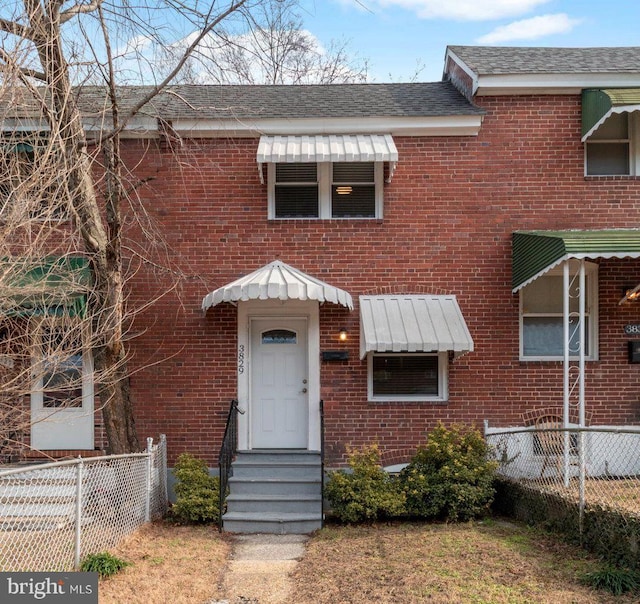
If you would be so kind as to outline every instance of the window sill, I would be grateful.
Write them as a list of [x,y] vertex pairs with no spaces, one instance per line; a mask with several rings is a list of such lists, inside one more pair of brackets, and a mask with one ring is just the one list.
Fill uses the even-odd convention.
[[[519,361],[521,363],[535,362],[538,363],[561,363],[564,361],[564,357],[561,356],[557,357],[544,357],[540,356],[536,357],[530,356],[520,356]],[[598,357],[594,357],[586,356],[585,359],[586,362],[596,362],[600,359]],[[579,357],[575,356],[570,356],[569,359],[572,362],[579,362]]]
[[584,177],[585,181],[631,181],[640,180],[640,176],[630,175],[585,175]]
[[370,398],[367,402],[371,404],[419,404],[442,405],[448,404],[448,399],[440,398],[418,398],[398,397],[396,398],[387,397],[383,398]]

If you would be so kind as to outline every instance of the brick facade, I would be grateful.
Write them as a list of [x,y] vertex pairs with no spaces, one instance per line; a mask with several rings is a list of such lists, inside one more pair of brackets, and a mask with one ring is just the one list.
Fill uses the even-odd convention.
[[[350,360],[321,363],[321,395],[325,405],[327,462],[339,463],[347,446],[379,442],[387,464],[405,461],[436,421],[499,425],[522,424],[521,414],[535,407],[562,404],[562,362],[523,362],[519,360],[518,296],[511,293],[511,235],[514,230],[636,227],[640,222],[640,179],[632,177],[585,178],[580,129],[580,95],[481,96],[475,101],[487,111],[478,137],[394,137],[400,159],[391,184],[385,184],[383,220],[267,220],[267,187],[260,182],[255,159],[258,138],[219,138],[188,140],[172,151],[148,140],[122,142],[135,178],[146,184],[137,188],[142,204],[166,241],[153,252],[170,258],[175,272],[164,272],[147,262],[132,280],[132,305],[157,295],[172,283],[178,286],[138,316],[132,328],[131,352],[135,371],[131,380],[139,434],[167,433],[171,463],[181,451],[190,451],[215,464],[229,402],[236,396],[237,308],[227,303],[202,313],[200,305],[205,294],[278,258],[353,294],[355,311],[325,303],[320,309],[321,350],[347,348]],[[475,344],[475,351],[449,363],[449,400],[445,403],[367,403],[367,361],[359,359],[358,295],[382,292],[456,294]],[[638,321],[637,305],[618,306],[623,286],[640,283],[640,260],[600,260],[599,283],[600,361],[588,363],[586,402],[594,424],[631,424],[640,422],[640,368],[627,362],[625,324]],[[345,325],[350,333],[347,343],[337,342],[338,329]]]

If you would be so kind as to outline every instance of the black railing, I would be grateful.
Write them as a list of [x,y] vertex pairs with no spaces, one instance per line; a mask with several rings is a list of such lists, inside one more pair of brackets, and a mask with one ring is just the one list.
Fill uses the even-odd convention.
[[322,526],[324,526],[325,511],[324,508],[324,493],[325,471],[325,437],[324,414],[324,403],[322,398],[319,403],[320,421],[320,437],[321,441],[320,445],[321,461],[321,518]]
[[231,402],[227,418],[224,436],[220,450],[218,463],[219,469],[219,508],[220,512],[219,523],[219,529],[222,530],[223,526],[222,516],[223,516],[229,477],[231,473],[231,466],[237,451],[238,425],[238,413],[245,413],[238,408],[238,401],[234,399]]

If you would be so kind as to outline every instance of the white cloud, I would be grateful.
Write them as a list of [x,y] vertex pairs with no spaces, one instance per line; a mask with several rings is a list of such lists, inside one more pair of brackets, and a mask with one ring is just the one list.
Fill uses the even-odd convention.
[[549,35],[567,33],[571,31],[582,20],[570,18],[567,14],[561,13],[538,16],[528,19],[517,21],[504,26],[497,27],[491,32],[477,39],[477,43],[488,44],[500,43],[517,40],[532,40],[541,38]]
[[378,5],[385,7],[399,7],[414,12],[419,18],[430,19],[436,18],[469,21],[480,21],[500,19],[522,15],[531,11],[541,5],[549,2],[552,0],[376,0]]

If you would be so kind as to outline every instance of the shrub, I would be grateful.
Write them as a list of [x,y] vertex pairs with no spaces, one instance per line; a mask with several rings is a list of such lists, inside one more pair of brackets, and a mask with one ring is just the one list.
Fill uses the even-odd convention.
[[330,503],[334,515],[341,521],[347,523],[372,522],[378,519],[397,516],[404,513],[404,494],[399,487],[398,480],[384,471],[380,464],[380,454],[377,446],[373,445],[359,450],[348,450],[349,455],[348,462],[352,472],[340,471],[332,472],[325,488],[325,495]]
[[496,463],[488,460],[488,447],[479,431],[460,425],[453,425],[448,428],[440,423],[429,433],[426,445],[420,447],[408,466],[402,471],[400,477],[406,496],[407,511],[410,515],[423,518],[444,519],[453,521],[466,520],[483,515],[487,512],[495,494],[493,486]]
[[131,564],[106,552],[100,552],[102,553],[93,554],[86,556],[81,563],[80,570],[84,572],[97,572],[101,578],[108,578]]
[[219,503],[219,478],[210,476],[206,463],[190,454],[184,453],[179,456],[173,471],[177,481],[175,487],[176,501],[171,510],[174,518],[180,522],[189,523],[204,523],[217,522],[220,516]]
[[585,574],[582,579],[588,586],[598,589],[608,591],[616,596],[631,592],[637,592],[640,588],[640,576],[637,571],[609,566],[600,570]]

